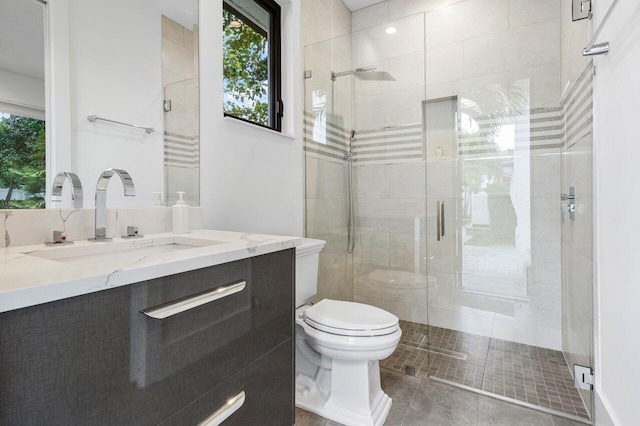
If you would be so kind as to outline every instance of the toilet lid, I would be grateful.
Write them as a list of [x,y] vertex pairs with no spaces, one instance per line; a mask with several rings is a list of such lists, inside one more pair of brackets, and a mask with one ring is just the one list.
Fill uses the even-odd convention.
[[352,336],[374,336],[390,334],[398,330],[398,317],[386,311],[373,306],[357,303],[324,299],[304,311],[305,323],[319,330],[334,334]]

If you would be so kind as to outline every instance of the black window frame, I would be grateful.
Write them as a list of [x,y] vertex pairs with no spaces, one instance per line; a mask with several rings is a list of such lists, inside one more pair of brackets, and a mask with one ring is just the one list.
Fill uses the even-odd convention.
[[223,0],[223,8],[241,19],[255,31],[263,35],[267,36],[268,47],[269,73],[268,84],[269,88],[268,97],[268,104],[269,126],[225,112],[223,116],[232,118],[276,131],[282,132],[282,120],[284,109],[284,105],[282,100],[281,55],[281,10],[280,5],[273,0],[251,0],[264,9],[269,15],[269,33],[272,39],[269,39],[267,34],[250,19],[236,9],[226,1]]

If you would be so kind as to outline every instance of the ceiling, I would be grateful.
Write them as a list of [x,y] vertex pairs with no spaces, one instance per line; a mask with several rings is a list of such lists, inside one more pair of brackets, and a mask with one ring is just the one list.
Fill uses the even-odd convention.
[[342,0],[345,4],[352,12],[381,2],[385,0]]
[[0,68],[13,72],[40,79],[44,79],[44,5],[34,0],[0,0]]

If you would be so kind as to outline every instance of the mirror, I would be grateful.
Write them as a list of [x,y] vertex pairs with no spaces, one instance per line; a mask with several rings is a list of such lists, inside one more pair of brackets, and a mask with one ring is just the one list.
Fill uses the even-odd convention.
[[45,196],[46,141],[45,102],[45,12],[43,3],[32,0],[0,0],[0,209],[13,208],[43,208]]
[[[198,0],[112,0],[108,2],[93,0],[0,0],[0,19],[17,24],[12,26],[0,24],[0,39],[21,42],[40,40],[42,49],[20,47],[20,59],[40,65],[39,110],[46,118],[46,183],[43,190],[49,195],[52,178],[60,171],[76,172],[83,183],[85,209],[94,207],[95,186],[101,171],[111,167],[124,169],[132,175],[136,189],[136,197],[125,197],[120,182],[111,182],[108,191],[108,207],[149,207],[155,204],[157,192],[163,193],[163,205],[174,205],[177,191],[185,191],[187,203],[194,207],[199,203]],[[62,201],[47,199],[47,207],[70,207],[70,190],[65,183]],[[5,63],[4,44],[0,41],[0,89],[10,83],[2,71],[11,67]],[[46,196],[41,192],[31,193],[24,183],[19,183],[25,197]],[[28,25],[41,29],[25,35],[16,31]],[[0,174],[0,199],[7,184]],[[19,113],[15,109],[3,115],[13,117]],[[20,72],[24,78],[35,78],[26,72]],[[41,26],[34,22],[36,15],[40,17]],[[0,102],[7,101],[0,91]],[[8,100],[18,106],[25,103]]]

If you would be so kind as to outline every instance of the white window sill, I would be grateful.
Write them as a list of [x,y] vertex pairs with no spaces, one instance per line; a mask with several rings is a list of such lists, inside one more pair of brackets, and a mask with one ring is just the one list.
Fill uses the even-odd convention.
[[280,132],[264,127],[244,121],[231,117],[225,115],[224,120],[226,122],[233,123],[259,131],[268,133],[269,134],[278,136],[287,139],[291,140],[295,140],[295,136],[291,134]]

